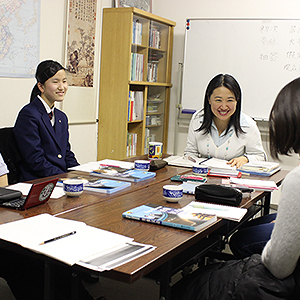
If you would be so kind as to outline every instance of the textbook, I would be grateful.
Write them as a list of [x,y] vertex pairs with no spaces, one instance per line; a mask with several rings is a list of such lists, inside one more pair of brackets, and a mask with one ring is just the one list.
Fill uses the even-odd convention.
[[209,168],[208,176],[230,177],[241,177],[242,173],[237,170],[236,171],[236,167],[231,167],[231,165],[227,163],[228,161],[216,158],[209,158],[201,164]]
[[203,184],[203,182],[199,183],[200,182],[190,181],[186,181],[188,182],[184,182],[180,185],[179,186],[183,188],[183,193],[186,194],[190,194],[194,195],[195,194],[195,190],[196,186],[200,186],[198,185]]
[[253,162],[244,164],[241,168],[238,169],[240,172],[252,175],[266,176],[270,176],[282,169],[281,168],[279,164],[279,163],[274,162],[260,161],[255,161]]
[[83,189],[88,191],[104,193],[111,194],[131,186],[131,183],[118,180],[104,179],[99,179],[99,177],[93,176],[76,176],[72,177],[73,176],[66,178],[60,178],[57,184],[59,186],[63,186],[63,180],[72,179],[79,179],[83,180],[84,185]]
[[151,172],[132,169],[134,170],[122,170],[111,167],[100,167],[100,168],[91,172],[90,175],[106,178],[119,180],[124,181],[138,182],[141,181],[152,178],[156,176],[156,172]]
[[187,212],[182,209],[177,209],[158,205],[149,203],[149,204],[136,207],[123,213],[122,216],[125,218],[131,219],[158,224],[166,226],[184,229],[194,231],[198,231],[216,221],[217,219],[216,215],[194,212]]

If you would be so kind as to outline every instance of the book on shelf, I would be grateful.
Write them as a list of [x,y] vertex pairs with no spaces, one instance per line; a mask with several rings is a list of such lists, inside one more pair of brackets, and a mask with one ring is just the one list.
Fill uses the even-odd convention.
[[276,162],[259,161],[255,161],[253,162],[244,164],[243,166],[237,169],[239,171],[246,174],[264,176],[270,176],[281,170],[280,164]]
[[143,76],[144,60],[144,56],[143,54],[135,53],[131,53],[131,81],[143,81]]
[[137,120],[143,120],[143,92],[141,91],[129,91],[128,108],[128,121],[131,122]]
[[[0,225],[0,238],[7,241],[20,245],[37,253],[40,253],[53,258],[70,265],[77,264],[93,270],[102,271],[109,270],[134,259],[155,249],[152,245],[138,244],[145,250],[137,249],[136,244],[132,238],[90,226],[82,222],[56,217],[49,214],[41,214],[36,216]],[[132,256],[124,254],[124,248],[127,252],[132,254]]]
[[151,23],[151,25],[149,35],[149,47],[155,48],[159,49],[161,46],[160,41],[161,43],[161,32],[158,26],[155,26],[155,25]]
[[238,207],[224,205],[207,203],[198,201],[193,201],[186,205],[183,209],[188,212],[201,213],[214,214],[218,217],[238,222],[243,218],[247,211],[247,209]]
[[127,136],[127,154],[126,152],[127,157],[134,156],[136,156],[137,142],[137,138],[138,138],[136,133],[129,133],[128,131]]
[[138,170],[132,169],[134,170],[117,170],[116,168],[110,167],[105,167],[103,166],[98,169],[94,170],[90,173],[90,175],[97,176],[105,178],[135,182],[137,182],[145,180],[152,178],[156,176],[156,173],[147,171]]
[[142,24],[138,19],[134,19],[136,20],[133,20],[133,28],[132,43],[135,44],[141,45],[142,43]]
[[198,231],[208,226],[217,220],[216,214],[214,215],[203,213],[191,212],[187,212],[183,209],[177,209],[169,207],[162,206],[155,204],[149,204],[136,207],[123,213],[122,216],[125,218],[152,223],[178,228],[194,231]]
[[249,179],[240,178],[230,178],[230,184],[231,184],[235,187],[244,187],[251,188],[255,190],[264,191],[269,191],[278,190],[278,188],[275,182],[270,180]]
[[104,193],[111,194],[124,189],[131,186],[131,183],[129,182],[122,181],[118,180],[104,179],[99,179],[99,177],[95,176],[88,175],[84,176],[72,175],[71,174],[67,176],[69,177],[64,178],[60,178],[58,182],[57,181],[57,186],[63,186],[63,182],[64,180],[73,179],[81,179],[83,182],[83,189],[88,191]]

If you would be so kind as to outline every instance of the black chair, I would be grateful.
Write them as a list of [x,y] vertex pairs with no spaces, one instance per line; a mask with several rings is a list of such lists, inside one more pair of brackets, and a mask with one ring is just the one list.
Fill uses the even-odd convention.
[[21,155],[14,136],[13,127],[8,127],[4,128],[0,128],[0,152],[2,156],[4,161],[6,164],[9,171],[8,176],[8,183],[11,184],[18,183],[19,181],[20,174],[19,165],[21,161]]

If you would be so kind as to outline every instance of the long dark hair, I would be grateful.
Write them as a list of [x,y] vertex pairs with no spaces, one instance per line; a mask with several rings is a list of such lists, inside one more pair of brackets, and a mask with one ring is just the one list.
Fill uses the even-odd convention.
[[286,85],[279,93],[270,112],[269,121],[270,152],[273,158],[278,158],[278,154],[281,154],[289,156],[292,152],[299,153],[300,151],[300,78],[297,78]]
[[204,117],[203,122],[200,127],[195,131],[204,131],[204,134],[208,134],[211,130],[211,126],[214,115],[212,111],[209,103],[209,99],[215,89],[219,87],[225,87],[232,92],[235,96],[237,103],[236,110],[232,116],[231,115],[230,121],[227,127],[226,132],[227,133],[231,125],[233,124],[237,137],[239,133],[244,133],[240,125],[241,100],[242,95],[240,86],[239,85],[235,78],[230,75],[226,74],[218,74],[210,81],[206,89],[204,101],[204,113],[203,111]]
[[46,60],[41,62],[40,62],[38,66],[37,67],[35,77],[37,81],[31,92],[30,102],[32,102],[37,95],[41,95],[41,91],[39,89],[37,85],[37,83],[40,83],[44,84],[47,80],[55,75],[59,70],[64,69],[65,71],[65,69],[59,62],[51,60]]

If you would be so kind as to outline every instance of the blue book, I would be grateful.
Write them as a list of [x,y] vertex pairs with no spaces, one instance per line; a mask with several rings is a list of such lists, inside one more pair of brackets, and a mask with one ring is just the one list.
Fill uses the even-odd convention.
[[83,180],[84,185],[83,189],[88,191],[104,193],[111,194],[115,192],[119,191],[131,186],[131,183],[118,180],[103,179],[99,179],[99,177],[89,176],[71,176],[68,178],[60,178],[58,182],[57,181],[57,186],[63,186],[63,180],[70,179],[79,179]]
[[216,215],[201,213],[193,213],[186,211],[183,209],[179,209],[168,207],[161,206],[156,204],[148,204],[146,205],[139,206],[125,212],[121,215],[125,218],[158,224],[166,226],[184,229],[194,231],[198,231],[216,221],[217,219]]
[[126,181],[137,182],[152,178],[156,176],[156,173],[154,172],[145,171],[132,169],[130,170],[122,170],[120,171],[113,167],[100,167],[100,168],[89,173],[91,174],[89,175],[112,179]]

